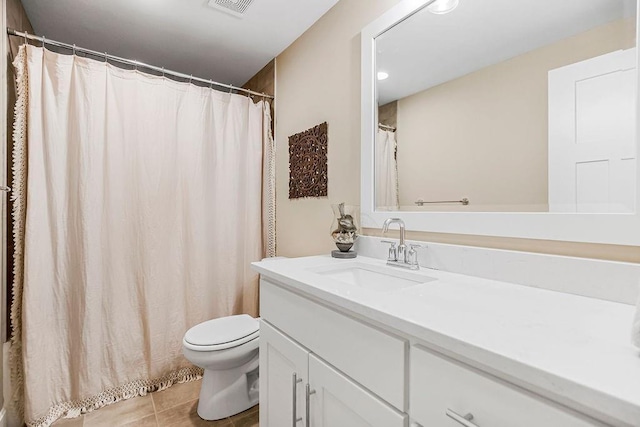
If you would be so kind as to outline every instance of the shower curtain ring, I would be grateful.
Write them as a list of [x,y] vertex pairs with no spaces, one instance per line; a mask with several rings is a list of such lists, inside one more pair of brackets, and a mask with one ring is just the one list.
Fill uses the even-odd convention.
[[44,50],[45,46],[46,38],[45,36],[42,36],[42,47]]
[[106,51],[104,53],[105,59],[105,63],[108,64],[108,55]]
[[28,43],[28,31],[25,30],[23,34],[24,34],[24,44],[27,45]]
[[193,75],[191,74],[189,79],[189,83],[192,84]]
[[234,89],[233,85],[230,85],[229,88],[230,88],[229,92],[230,96],[233,92],[233,88]]
[[212,89],[213,83],[212,79],[210,79],[210,89]]
[[73,56],[76,56],[76,44],[73,44],[73,48],[72,50]]
[[162,76],[164,79],[165,75],[165,67],[162,67]]

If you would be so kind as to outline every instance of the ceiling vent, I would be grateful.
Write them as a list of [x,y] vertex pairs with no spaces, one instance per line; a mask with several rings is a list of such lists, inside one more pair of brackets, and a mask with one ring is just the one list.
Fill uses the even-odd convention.
[[209,0],[207,4],[211,7],[232,15],[236,17],[242,18],[244,14],[248,7],[252,4],[253,0]]

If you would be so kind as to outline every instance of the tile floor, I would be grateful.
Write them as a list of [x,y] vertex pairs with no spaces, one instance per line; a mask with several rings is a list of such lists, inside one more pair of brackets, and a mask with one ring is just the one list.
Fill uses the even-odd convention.
[[189,383],[177,384],[163,391],[153,393],[140,397],[119,402],[94,411],[74,419],[62,419],[52,425],[55,427],[184,427],[258,427],[258,410],[257,406],[233,417],[217,421],[203,421],[196,412],[201,381],[194,381]]

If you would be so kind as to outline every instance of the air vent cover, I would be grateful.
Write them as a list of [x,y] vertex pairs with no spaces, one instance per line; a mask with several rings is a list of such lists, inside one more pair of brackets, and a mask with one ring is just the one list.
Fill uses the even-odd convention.
[[248,7],[252,4],[253,0],[209,0],[207,4],[211,7],[230,14],[237,17],[242,17]]

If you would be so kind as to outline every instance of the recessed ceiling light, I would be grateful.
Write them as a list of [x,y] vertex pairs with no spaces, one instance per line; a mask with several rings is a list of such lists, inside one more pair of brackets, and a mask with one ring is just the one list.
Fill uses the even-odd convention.
[[389,74],[385,72],[381,71],[380,70],[377,74],[377,80],[384,80],[388,78],[389,76]]
[[450,12],[454,10],[459,4],[459,0],[436,0],[427,7],[430,13],[439,14],[445,14]]

